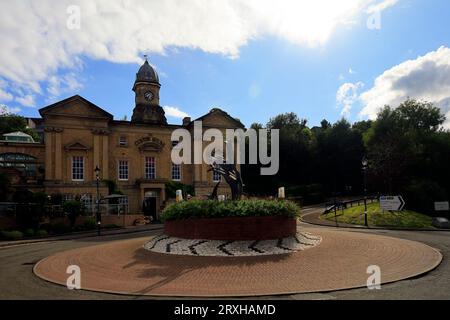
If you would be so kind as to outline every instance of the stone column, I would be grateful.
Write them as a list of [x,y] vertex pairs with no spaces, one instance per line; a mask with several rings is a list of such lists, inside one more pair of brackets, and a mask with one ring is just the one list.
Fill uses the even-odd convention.
[[[100,136],[95,134],[94,137],[93,157],[93,168],[95,169],[98,165],[100,169]],[[95,177],[94,178],[95,180]]]
[[93,170],[98,165],[101,170],[101,175],[102,179],[109,179],[109,146],[108,148],[109,140],[109,131],[104,129],[93,129],[92,132],[94,136],[93,160]]
[[102,137],[103,142],[102,153],[102,171],[103,173],[102,178],[104,179],[108,179],[109,177],[109,147],[108,149],[109,138],[107,134],[105,133]]
[[62,133],[63,129],[55,128],[55,153],[54,151],[55,157],[55,174],[54,179],[57,180],[62,180]]
[[201,165],[197,164],[195,164],[194,167],[194,182],[200,182],[201,180],[201,175],[200,171],[201,169]]
[[52,141],[53,137],[53,132],[52,128],[45,128],[45,180],[53,180],[53,149],[53,145]]

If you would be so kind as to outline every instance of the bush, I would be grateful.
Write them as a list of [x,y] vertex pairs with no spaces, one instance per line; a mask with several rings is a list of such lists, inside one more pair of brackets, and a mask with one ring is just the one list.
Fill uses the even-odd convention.
[[434,201],[445,201],[448,199],[448,195],[445,189],[437,183],[433,181],[427,180],[416,180],[409,185],[405,188],[404,197],[406,204],[405,208],[420,212],[432,216],[436,214],[434,210]]
[[88,218],[83,222],[82,227],[83,230],[92,230],[96,228],[96,220],[92,218]]
[[63,209],[68,215],[70,222],[71,227],[72,229],[75,225],[76,220],[78,216],[82,213],[84,208],[82,203],[79,201],[72,200],[70,201],[66,201],[63,205]]
[[176,191],[178,190],[182,190],[185,197],[188,193],[192,196],[196,195],[195,194],[195,190],[193,186],[191,185],[186,185],[182,183],[175,181],[170,181],[165,184],[166,195],[168,199],[175,199],[176,197]]
[[270,216],[281,216],[294,218],[299,214],[300,209],[295,203],[288,201],[249,200],[229,201],[220,202],[212,200],[192,200],[173,204],[167,207],[166,207],[161,216],[162,221],[195,218],[207,218],[230,217]]
[[36,237],[46,237],[48,236],[48,232],[45,230],[37,230],[35,234]]
[[29,228],[30,229],[26,229],[23,233],[25,237],[31,237],[35,236],[35,231],[33,229]]
[[19,240],[23,238],[23,233],[19,231],[2,231],[1,234],[1,238],[5,240]]

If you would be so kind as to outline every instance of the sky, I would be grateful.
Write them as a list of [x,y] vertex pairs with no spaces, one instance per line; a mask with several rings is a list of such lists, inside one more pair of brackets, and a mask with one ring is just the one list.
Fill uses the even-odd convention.
[[318,125],[323,118],[331,122],[344,118],[351,122],[375,118],[378,110],[386,104],[396,107],[408,97],[434,102],[448,118],[444,126],[450,129],[450,6],[447,0],[270,0],[168,0],[162,1],[94,0],[0,0],[0,103],[6,111],[37,118],[40,108],[74,95],[79,94],[114,115],[115,119],[130,118],[134,107],[134,94],[131,89],[145,53],[149,56],[149,61],[157,70],[162,85],[160,95],[169,123],[179,124],[185,116],[197,118],[218,106],[249,126],[255,122],[265,124],[272,117],[284,112],[293,112],[306,119],[311,126]]

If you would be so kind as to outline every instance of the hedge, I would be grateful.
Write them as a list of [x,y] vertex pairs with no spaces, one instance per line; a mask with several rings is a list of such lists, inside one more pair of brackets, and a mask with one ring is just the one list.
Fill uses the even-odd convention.
[[297,216],[300,212],[300,208],[295,203],[288,201],[250,200],[228,201],[219,202],[212,200],[191,200],[173,204],[165,208],[161,216],[162,221],[198,218],[240,217],[261,216],[281,216],[293,218]]

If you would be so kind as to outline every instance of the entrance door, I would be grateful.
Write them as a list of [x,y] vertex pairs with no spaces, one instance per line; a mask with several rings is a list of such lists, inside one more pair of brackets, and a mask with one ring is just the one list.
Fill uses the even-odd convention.
[[157,196],[156,192],[146,192],[143,205],[143,211],[145,216],[147,216],[152,217],[153,221],[157,221]]

